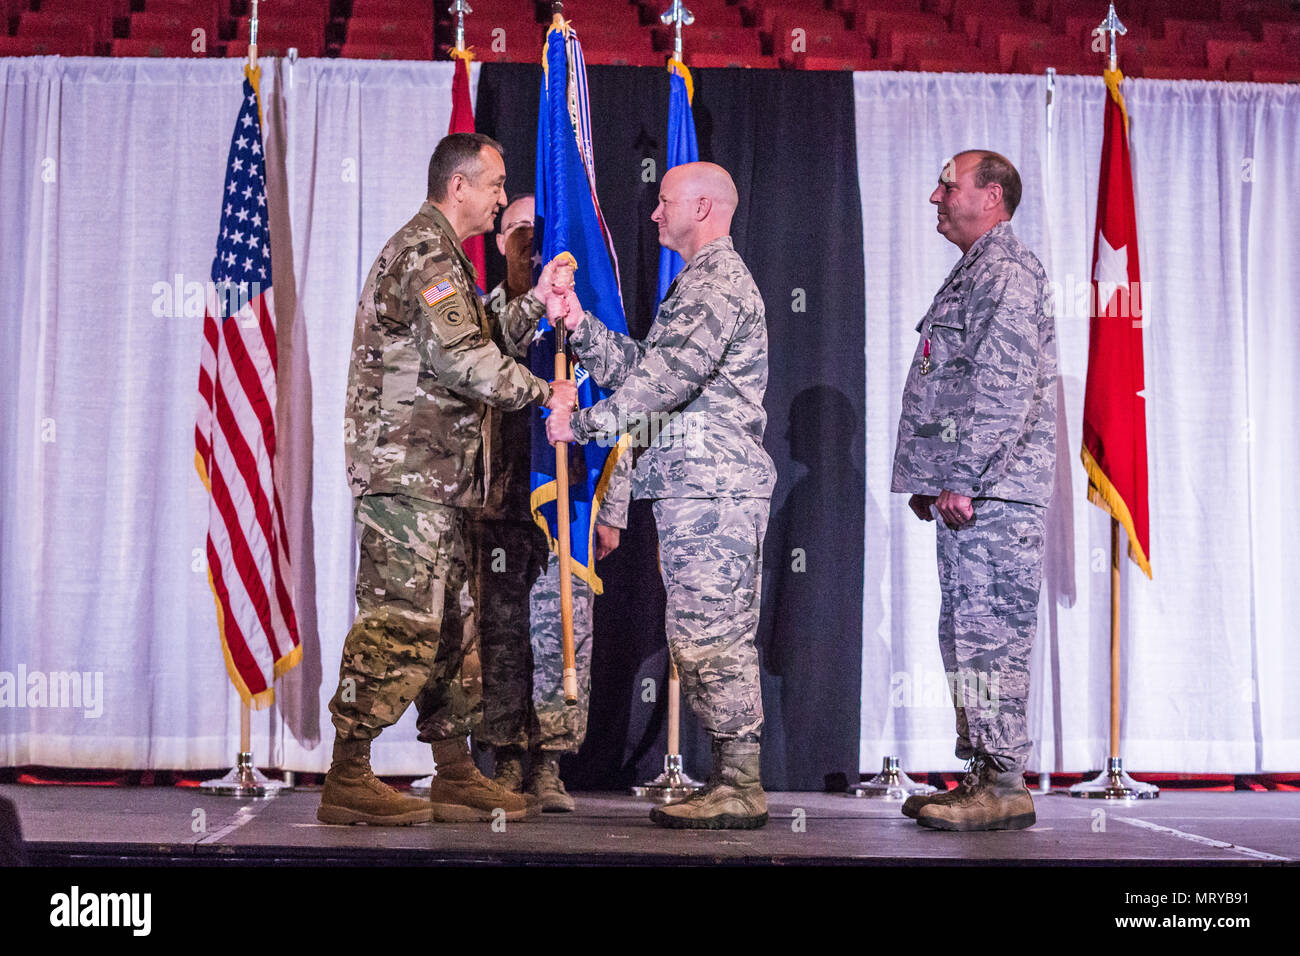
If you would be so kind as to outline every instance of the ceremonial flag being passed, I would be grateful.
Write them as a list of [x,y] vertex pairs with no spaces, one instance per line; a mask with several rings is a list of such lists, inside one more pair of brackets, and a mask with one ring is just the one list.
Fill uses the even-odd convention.
[[1127,530],[1130,557],[1151,577],[1147,477],[1148,473],[1145,415],[1141,288],[1134,199],[1128,138],[1128,120],[1120,85],[1123,78],[1119,70],[1105,72],[1107,96],[1092,268],[1093,295],[1083,426],[1082,459],[1089,479],[1088,498],[1111,515]]
[[[473,57],[469,49],[459,50],[453,48],[449,53],[454,61],[454,74],[452,90],[452,111],[448,133],[475,132],[475,124],[470,89],[469,64]],[[476,269],[480,290],[485,280],[485,249],[483,236],[479,235],[464,240],[462,245],[467,257]]]
[[[575,288],[583,307],[616,332],[627,333],[614,250],[596,197],[585,67],[577,37],[568,23],[551,26],[545,42],[537,143],[534,244],[543,264],[565,251],[576,259]],[[574,573],[601,594],[601,582],[594,572],[593,517],[598,510],[613,466],[627,444],[625,437],[614,449],[595,442],[570,447],[570,525]],[[533,421],[531,478],[533,515],[553,550],[557,548],[555,450],[546,440],[541,411]],[[530,365],[534,373],[549,380],[554,376],[555,346],[553,329],[543,318],[542,333],[530,350]],[[607,395],[579,365],[575,370],[580,405],[586,408]]]
[[213,262],[204,323],[196,432],[196,466],[210,497],[206,551],[210,583],[217,605],[217,620],[228,673],[244,703],[257,710],[274,701],[273,681],[300,662],[301,650],[292,597],[287,534],[275,477],[277,348],[271,288],[272,274],[258,85],[260,70],[246,67],[242,103],[229,149],[216,254]]
[[[667,169],[684,164],[698,161],[698,147],[691,105],[693,97],[693,83],[691,75],[685,64],[675,59],[670,59],[667,66],[670,76],[667,163]],[[661,246],[659,269],[657,301],[662,301],[675,277],[684,265],[684,259],[675,251]]]

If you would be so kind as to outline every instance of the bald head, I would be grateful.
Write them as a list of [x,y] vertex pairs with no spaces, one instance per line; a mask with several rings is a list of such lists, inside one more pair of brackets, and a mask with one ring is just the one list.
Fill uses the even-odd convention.
[[658,224],[660,243],[689,259],[704,245],[718,238],[729,235],[732,218],[738,205],[738,195],[732,176],[722,167],[714,163],[696,162],[674,167],[666,173],[661,183],[659,202],[651,218]]

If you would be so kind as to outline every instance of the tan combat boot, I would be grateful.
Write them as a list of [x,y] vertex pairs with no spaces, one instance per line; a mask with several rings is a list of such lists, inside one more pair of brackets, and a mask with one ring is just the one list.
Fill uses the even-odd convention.
[[522,747],[516,746],[494,747],[494,771],[493,782],[504,789],[514,793],[523,793],[524,773],[523,760],[525,752]]
[[975,785],[950,791],[954,795],[961,791],[961,795],[943,803],[931,802],[922,807],[916,819],[918,824],[928,828],[955,831],[976,831],[1021,829],[1034,825],[1036,818],[1032,798],[1020,771],[1001,772],[987,762],[983,762]]
[[341,825],[361,823],[395,826],[430,822],[432,814],[429,804],[424,800],[400,794],[374,776],[369,763],[370,740],[350,740],[335,742],[332,764],[325,779],[317,814],[318,820],[324,823]]
[[766,797],[760,782],[760,751],[758,742],[724,741],[714,740],[714,769],[705,788],[682,801],[651,810],[650,819],[660,826],[671,828],[726,829],[757,829],[765,825],[768,818]]
[[959,799],[969,790],[978,785],[980,764],[972,757],[967,763],[965,775],[955,789],[926,795],[912,795],[905,800],[901,808],[904,816],[916,820],[922,807],[931,804],[947,804]]
[[430,783],[430,801],[433,822],[491,822],[495,810],[503,810],[507,821],[517,821],[539,812],[539,808],[531,813],[528,800],[523,796],[505,789],[482,775],[471,758],[466,739],[438,741],[431,745],[437,770]]
[[575,802],[567,792],[558,771],[558,753],[551,751],[538,750],[534,752],[529,785],[529,792],[537,799],[543,813],[574,812]]

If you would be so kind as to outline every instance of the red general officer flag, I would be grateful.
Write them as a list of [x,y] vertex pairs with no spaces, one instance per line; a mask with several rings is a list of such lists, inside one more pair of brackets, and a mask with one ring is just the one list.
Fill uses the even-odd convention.
[[[470,90],[469,64],[473,57],[471,51],[451,49],[450,55],[453,59],[455,71],[452,90],[452,112],[448,133],[476,132]],[[462,244],[467,257],[473,265],[478,274],[478,282],[481,288],[485,280],[485,249],[483,236],[476,236],[465,240]]]
[[1088,498],[1115,518],[1127,531],[1130,557],[1151,577],[1147,475],[1147,449],[1145,414],[1141,287],[1126,108],[1119,88],[1123,74],[1107,70],[1105,76],[1107,96],[1092,269],[1093,296],[1081,455],[1089,479]]

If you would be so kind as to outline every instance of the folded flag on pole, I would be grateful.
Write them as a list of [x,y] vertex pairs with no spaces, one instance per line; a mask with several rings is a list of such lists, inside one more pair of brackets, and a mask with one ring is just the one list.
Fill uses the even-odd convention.
[[[576,258],[575,289],[584,307],[615,331],[627,332],[614,251],[596,196],[585,66],[577,37],[569,24],[553,25],[546,36],[539,114],[536,167],[534,243],[542,264],[567,251]],[[626,439],[613,449],[594,442],[572,448],[570,463],[570,513],[573,571],[599,594],[602,586],[594,571],[593,523],[615,462],[626,446]],[[537,524],[544,530],[553,551],[557,547],[555,453],[545,436],[542,411],[534,416],[532,439],[531,507]],[[541,335],[530,348],[530,365],[535,374],[550,380],[554,373],[555,347],[553,328],[543,318]],[[588,407],[609,394],[598,387],[580,366],[574,370],[581,407]]]
[[[452,90],[452,112],[447,133],[475,132],[475,123],[470,92],[469,64],[473,57],[471,50],[458,50],[454,48],[449,52],[454,61],[454,74]],[[485,252],[484,239],[481,235],[468,238],[462,244],[467,257],[477,272],[477,281],[482,293],[485,273]]]
[[1082,458],[1089,479],[1088,498],[1115,518],[1127,531],[1130,557],[1151,577],[1147,478],[1148,474],[1145,415],[1141,285],[1126,109],[1120,87],[1122,73],[1106,70],[1107,96],[1092,269],[1093,299],[1084,408]]
[[[698,148],[692,110],[693,84],[691,75],[685,64],[675,59],[670,59],[667,65],[670,81],[667,154],[667,170],[679,165],[699,161]],[[685,264],[679,253],[661,246],[657,301],[662,301],[673,280]]]
[[204,321],[196,431],[196,466],[209,495],[209,525],[206,546],[209,580],[216,602],[218,627],[228,673],[244,703],[257,710],[274,701],[273,681],[300,662],[301,650],[291,590],[290,556],[275,472],[277,350],[271,286],[272,276],[258,84],[260,71],[246,68],[242,102],[229,149],[216,254],[213,262]]

